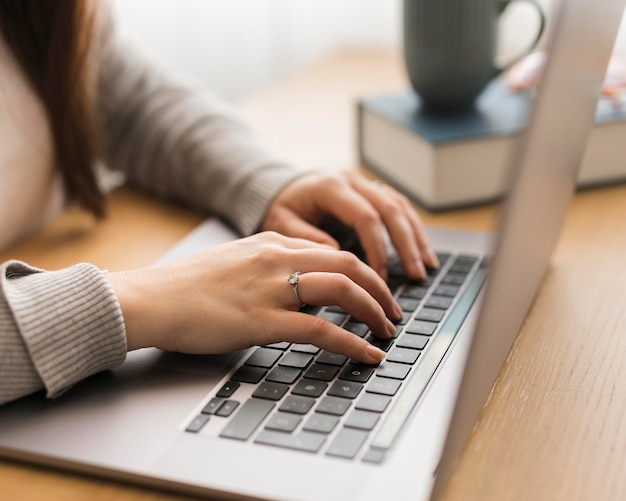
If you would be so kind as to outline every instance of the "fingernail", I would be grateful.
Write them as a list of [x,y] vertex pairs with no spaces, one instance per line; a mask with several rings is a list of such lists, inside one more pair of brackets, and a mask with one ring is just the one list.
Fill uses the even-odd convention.
[[396,333],[396,326],[388,319],[386,320],[387,324],[387,329],[390,334],[393,335]]
[[421,260],[417,262],[417,264],[418,270],[421,276],[421,278],[426,278],[427,274],[427,272],[424,264]]
[[429,264],[431,267],[436,269],[440,267],[440,263],[437,257],[435,252],[431,249],[429,249],[427,255],[428,253]]
[[394,312],[395,316],[397,319],[401,319],[403,315],[403,311],[400,305],[396,302],[394,302]]
[[376,347],[372,345],[368,345],[366,348],[366,353],[369,358],[376,363],[379,363],[385,356],[385,352]]

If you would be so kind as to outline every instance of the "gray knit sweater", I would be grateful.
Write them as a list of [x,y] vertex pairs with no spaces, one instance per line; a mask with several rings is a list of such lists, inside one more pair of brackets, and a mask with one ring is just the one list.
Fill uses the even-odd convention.
[[[95,56],[98,73],[99,102],[106,146],[106,164],[112,169],[124,172],[128,184],[160,197],[177,200],[203,212],[222,216],[243,234],[250,234],[257,229],[270,201],[283,186],[298,174],[295,169],[274,159],[257,144],[249,131],[226,105],[204,89],[173,74],[127,42],[120,39],[107,25],[102,46]],[[125,361],[126,341],[123,318],[118,302],[102,271],[89,264],[78,264],[65,270],[47,271],[35,269],[23,263],[13,261],[0,265],[0,405],[45,387],[48,397],[55,397],[80,380],[99,371],[114,367]]]

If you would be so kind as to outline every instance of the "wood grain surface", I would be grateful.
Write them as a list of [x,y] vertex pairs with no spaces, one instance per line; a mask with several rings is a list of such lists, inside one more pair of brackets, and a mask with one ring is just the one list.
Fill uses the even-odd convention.
[[[449,484],[442,497],[446,500],[626,500],[626,187],[620,186],[581,192],[575,197],[560,241],[548,273]],[[357,166],[355,135],[355,100],[360,96],[405,90],[407,86],[398,54],[344,50],[286,77],[241,104],[241,111],[268,146],[304,168],[352,168]],[[150,264],[197,224],[202,216],[122,188],[111,195],[109,218],[97,223],[78,211],[71,210],[17,246],[0,253],[0,260],[16,258],[51,270],[84,260],[115,271]],[[0,498],[15,500],[173,500],[185,497],[9,461],[0,461]],[[495,206],[436,214],[420,212],[425,224],[482,231],[491,229],[498,217]]]

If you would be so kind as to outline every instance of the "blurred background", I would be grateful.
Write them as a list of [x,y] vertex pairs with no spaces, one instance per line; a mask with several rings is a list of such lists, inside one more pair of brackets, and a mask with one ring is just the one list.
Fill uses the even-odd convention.
[[[402,0],[113,0],[119,25],[161,56],[170,64],[192,75],[232,102],[242,99],[270,84],[283,75],[306,65],[328,53],[349,48],[363,48],[385,50],[400,50]],[[534,33],[537,20],[535,10],[524,2],[513,2],[502,17],[499,46],[502,56],[516,52],[527,45]],[[616,53],[626,53],[626,38],[622,29],[616,45]],[[551,0],[537,0],[549,12]]]

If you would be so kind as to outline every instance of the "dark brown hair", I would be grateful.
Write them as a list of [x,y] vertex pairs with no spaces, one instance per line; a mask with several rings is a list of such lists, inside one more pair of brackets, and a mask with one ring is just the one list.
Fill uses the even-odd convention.
[[76,202],[99,217],[104,215],[105,199],[98,185],[94,168],[99,146],[95,109],[95,80],[89,56],[95,33],[96,4],[89,0],[0,0],[0,29],[35,91],[43,102],[50,124],[53,137],[56,163],[61,172],[68,200]]

